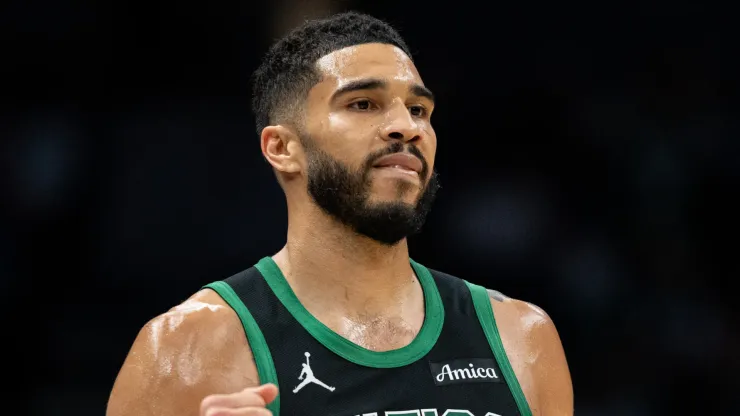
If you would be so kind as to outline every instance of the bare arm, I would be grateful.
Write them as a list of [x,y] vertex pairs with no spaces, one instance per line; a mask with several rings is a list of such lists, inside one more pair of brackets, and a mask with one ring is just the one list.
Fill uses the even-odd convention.
[[199,416],[201,402],[207,395],[233,393],[259,384],[256,367],[240,321],[231,308],[227,306],[219,296],[210,290],[204,290],[196,294],[182,304],[155,318],[144,326],[134,342],[116,379],[109,399],[106,416]]
[[533,304],[507,297],[497,292],[489,291],[489,293],[504,347],[508,357],[534,415],[543,416],[572,416],[574,412],[574,403],[572,382],[566,358],[559,335],[553,322],[546,312]]

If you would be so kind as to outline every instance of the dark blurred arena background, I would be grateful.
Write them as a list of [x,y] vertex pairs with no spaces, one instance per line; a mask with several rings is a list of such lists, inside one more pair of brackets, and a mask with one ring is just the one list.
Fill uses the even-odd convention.
[[425,229],[411,240],[412,257],[423,263],[539,305],[551,315],[561,334],[573,377],[577,415],[669,415],[740,414],[738,383],[727,375],[740,372],[735,292],[726,283],[738,278],[735,195],[740,174],[736,96],[739,69],[733,14],[683,2],[500,3],[300,0],[199,2],[119,2],[14,0],[1,8],[3,90],[0,176],[3,222],[0,231],[0,286],[7,381],[23,415],[102,416],[113,380],[139,328],[149,319],[181,301],[204,284],[230,275],[277,251],[285,239],[285,209],[282,194],[260,153],[249,106],[249,77],[271,41],[302,19],[350,9],[369,12],[396,24],[411,46],[423,78],[440,99],[433,121],[439,137],[437,165],[444,187]]

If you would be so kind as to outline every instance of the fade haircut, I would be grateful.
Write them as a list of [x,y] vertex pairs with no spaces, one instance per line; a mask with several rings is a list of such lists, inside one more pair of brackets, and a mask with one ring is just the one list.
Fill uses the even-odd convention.
[[406,44],[398,32],[384,21],[368,15],[355,12],[344,12],[324,19],[310,20],[295,29],[274,44],[269,50],[252,78],[252,104],[258,136],[266,126],[281,123],[298,122],[297,117],[302,113],[303,105],[310,89],[322,79],[316,65],[318,60],[329,53],[351,46],[370,43],[380,43],[393,45],[399,48],[411,59],[411,54]]

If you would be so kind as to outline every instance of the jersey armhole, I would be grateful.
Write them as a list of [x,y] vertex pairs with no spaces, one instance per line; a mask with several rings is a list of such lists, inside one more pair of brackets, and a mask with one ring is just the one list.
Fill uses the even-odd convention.
[[[260,384],[272,383],[278,386],[278,392],[280,392],[278,383],[277,374],[272,356],[263,334],[256,321],[249,310],[229,284],[223,281],[217,281],[202,287],[205,289],[210,289],[216,292],[237,314],[242,324],[254,358],[257,369]],[[274,401],[267,405],[267,409],[271,411],[274,416],[279,416],[280,404],[280,394],[278,394]]]
[[518,381],[504,349],[496,323],[490,299],[487,291],[484,287],[465,281],[471,294],[475,311],[487,339],[490,347],[500,367],[505,380],[509,388],[513,395],[521,416],[532,416],[531,410]]

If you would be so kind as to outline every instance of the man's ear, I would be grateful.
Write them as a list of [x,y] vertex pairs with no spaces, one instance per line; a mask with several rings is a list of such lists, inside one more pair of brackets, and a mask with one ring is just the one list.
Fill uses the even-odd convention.
[[298,136],[290,129],[282,125],[266,126],[262,131],[261,136],[261,149],[264,157],[273,167],[277,172],[292,173],[298,173],[301,169],[300,157],[302,150]]

